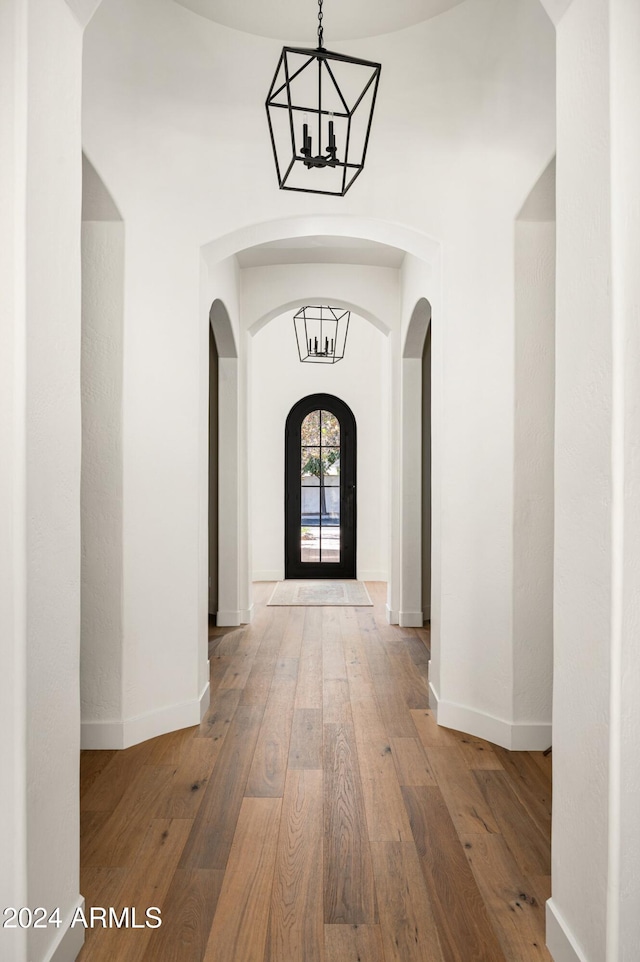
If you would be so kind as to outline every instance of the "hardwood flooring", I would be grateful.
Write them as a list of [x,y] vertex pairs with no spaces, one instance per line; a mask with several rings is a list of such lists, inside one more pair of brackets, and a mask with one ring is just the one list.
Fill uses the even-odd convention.
[[368,585],[375,608],[267,608],[271,585],[256,585],[256,617],[249,627],[210,630],[211,706],[200,726],[163,736],[121,752],[83,752],[81,760],[81,890],[88,907],[135,908],[138,925],[151,905],[162,909],[161,928],[89,928],[79,962],[541,962],[552,962],[544,944],[544,900],[550,892],[551,768],[541,753],[511,753],[480,739],[437,726],[427,703],[428,631],[391,627],[385,623],[383,584]]

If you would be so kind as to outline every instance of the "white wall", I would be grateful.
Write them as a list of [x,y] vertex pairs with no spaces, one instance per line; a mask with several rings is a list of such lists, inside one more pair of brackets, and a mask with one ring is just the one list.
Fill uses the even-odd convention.
[[387,580],[388,531],[379,521],[388,511],[389,494],[387,338],[368,321],[352,313],[344,360],[331,366],[299,362],[291,311],[271,321],[253,336],[251,363],[252,398],[250,451],[253,571],[254,580],[278,580],[284,577],[284,431],[287,415],[296,402],[309,394],[329,393],[342,399],[354,413],[357,429],[357,577],[364,580]]
[[[0,448],[3,453],[0,463],[0,645],[3,669],[0,673],[0,723],[4,736],[4,761],[0,787],[0,810],[5,824],[0,836],[0,901],[4,908],[16,901],[27,905],[26,741],[26,488],[25,465],[26,424],[24,411],[26,384],[26,251],[24,240],[27,183],[26,90],[27,39],[24,33],[24,4],[17,2],[0,4],[0,284],[4,293],[0,301]],[[26,962],[26,931],[0,930],[0,949],[7,962]]]
[[106,220],[91,220],[99,211],[85,203],[82,231],[82,475],[81,498],[82,539],[81,671],[81,705],[84,748],[124,747],[122,594],[123,588],[122,527],[122,374],[123,348],[124,226],[110,211]]
[[552,675],[553,671],[554,410],[555,346],[555,160],[549,166],[531,192],[515,224],[515,341],[514,492],[513,705],[514,718],[522,726],[538,726],[541,747],[551,744]]
[[[611,365],[610,236],[608,27],[606,7],[597,0],[575,0],[558,27],[557,271],[555,584],[554,745],[553,900],[588,962],[606,959],[607,831],[608,788],[611,582]],[[592,50],[587,71],[584,62],[584,49]]]
[[640,10],[637,4],[574,0],[558,26],[558,207],[556,483],[554,732],[553,897],[549,904],[547,940],[557,962],[631,962],[640,953],[640,926],[638,916],[640,841],[637,816],[640,779],[640,680],[638,643],[638,471],[637,444],[639,366],[637,337],[640,302],[637,265],[640,254],[640,214],[637,195],[637,171],[640,165],[639,74]]
[[[82,943],[82,931],[66,932],[69,916],[79,899],[78,861],[79,833],[78,795],[79,709],[80,515],[80,208],[81,200],[80,91],[82,30],[62,0],[45,5],[17,0],[2,5],[0,29],[2,152],[0,187],[3,263],[2,352],[3,416],[2,529],[3,637],[3,691],[0,700],[7,764],[2,783],[3,841],[2,901],[4,905],[60,906],[62,927],[28,931],[0,930],[1,956],[12,962],[41,962],[59,947],[58,960],[72,960]],[[3,514],[6,503],[13,517]]]
[[[80,533],[80,214],[81,204],[80,75],[82,32],[65,5],[58,1],[49,5],[29,4],[29,101],[26,301],[27,399],[27,747],[28,903],[32,905],[59,905],[64,919],[78,902],[79,824],[78,820]],[[64,930],[30,930],[29,957],[40,960],[64,934]],[[69,942],[82,942],[82,933],[73,931]]]
[[541,726],[540,737],[551,743],[551,712],[553,656],[553,509],[555,282],[555,223],[520,221],[516,222],[515,270],[516,274],[516,404],[514,424],[515,469],[514,474],[514,613],[513,688],[514,718],[519,724]]

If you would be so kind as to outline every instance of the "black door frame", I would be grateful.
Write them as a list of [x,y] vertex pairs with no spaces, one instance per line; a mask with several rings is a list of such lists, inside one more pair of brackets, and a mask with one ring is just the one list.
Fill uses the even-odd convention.
[[[292,408],[286,420],[285,435],[285,579],[356,579],[356,440],[356,423],[354,415],[346,403],[331,394],[312,394],[297,402]],[[340,562],[302,562],[300,537],[301,519],[301,495],[300,450],[301,427],[305,417],[314,410],[324,410],[334,415],[340,423]]]

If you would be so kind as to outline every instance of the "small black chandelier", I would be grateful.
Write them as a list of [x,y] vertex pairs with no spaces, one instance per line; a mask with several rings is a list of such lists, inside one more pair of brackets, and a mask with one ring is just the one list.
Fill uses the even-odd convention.
[[343,359],[350,318],[350,311],[328,306],[305,306],[300,308],[293,318],[300,360],[302,362],[332,364]]
[[317,49],[284,47],[274,77],[266,102],[269,127],[280,189],[344,196],[364,167],[381,68],[379,64],[326,50],[323,45],[323,0],[318,0],[318,45]]

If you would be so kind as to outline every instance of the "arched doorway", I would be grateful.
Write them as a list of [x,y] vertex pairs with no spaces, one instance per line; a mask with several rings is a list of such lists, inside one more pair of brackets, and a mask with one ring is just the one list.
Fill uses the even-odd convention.
[[314,394],[300,400],[291,410],[287,418],[285,432],[285,578],[356,578],[356,421],[350,408],[337,397],[327,394]]

